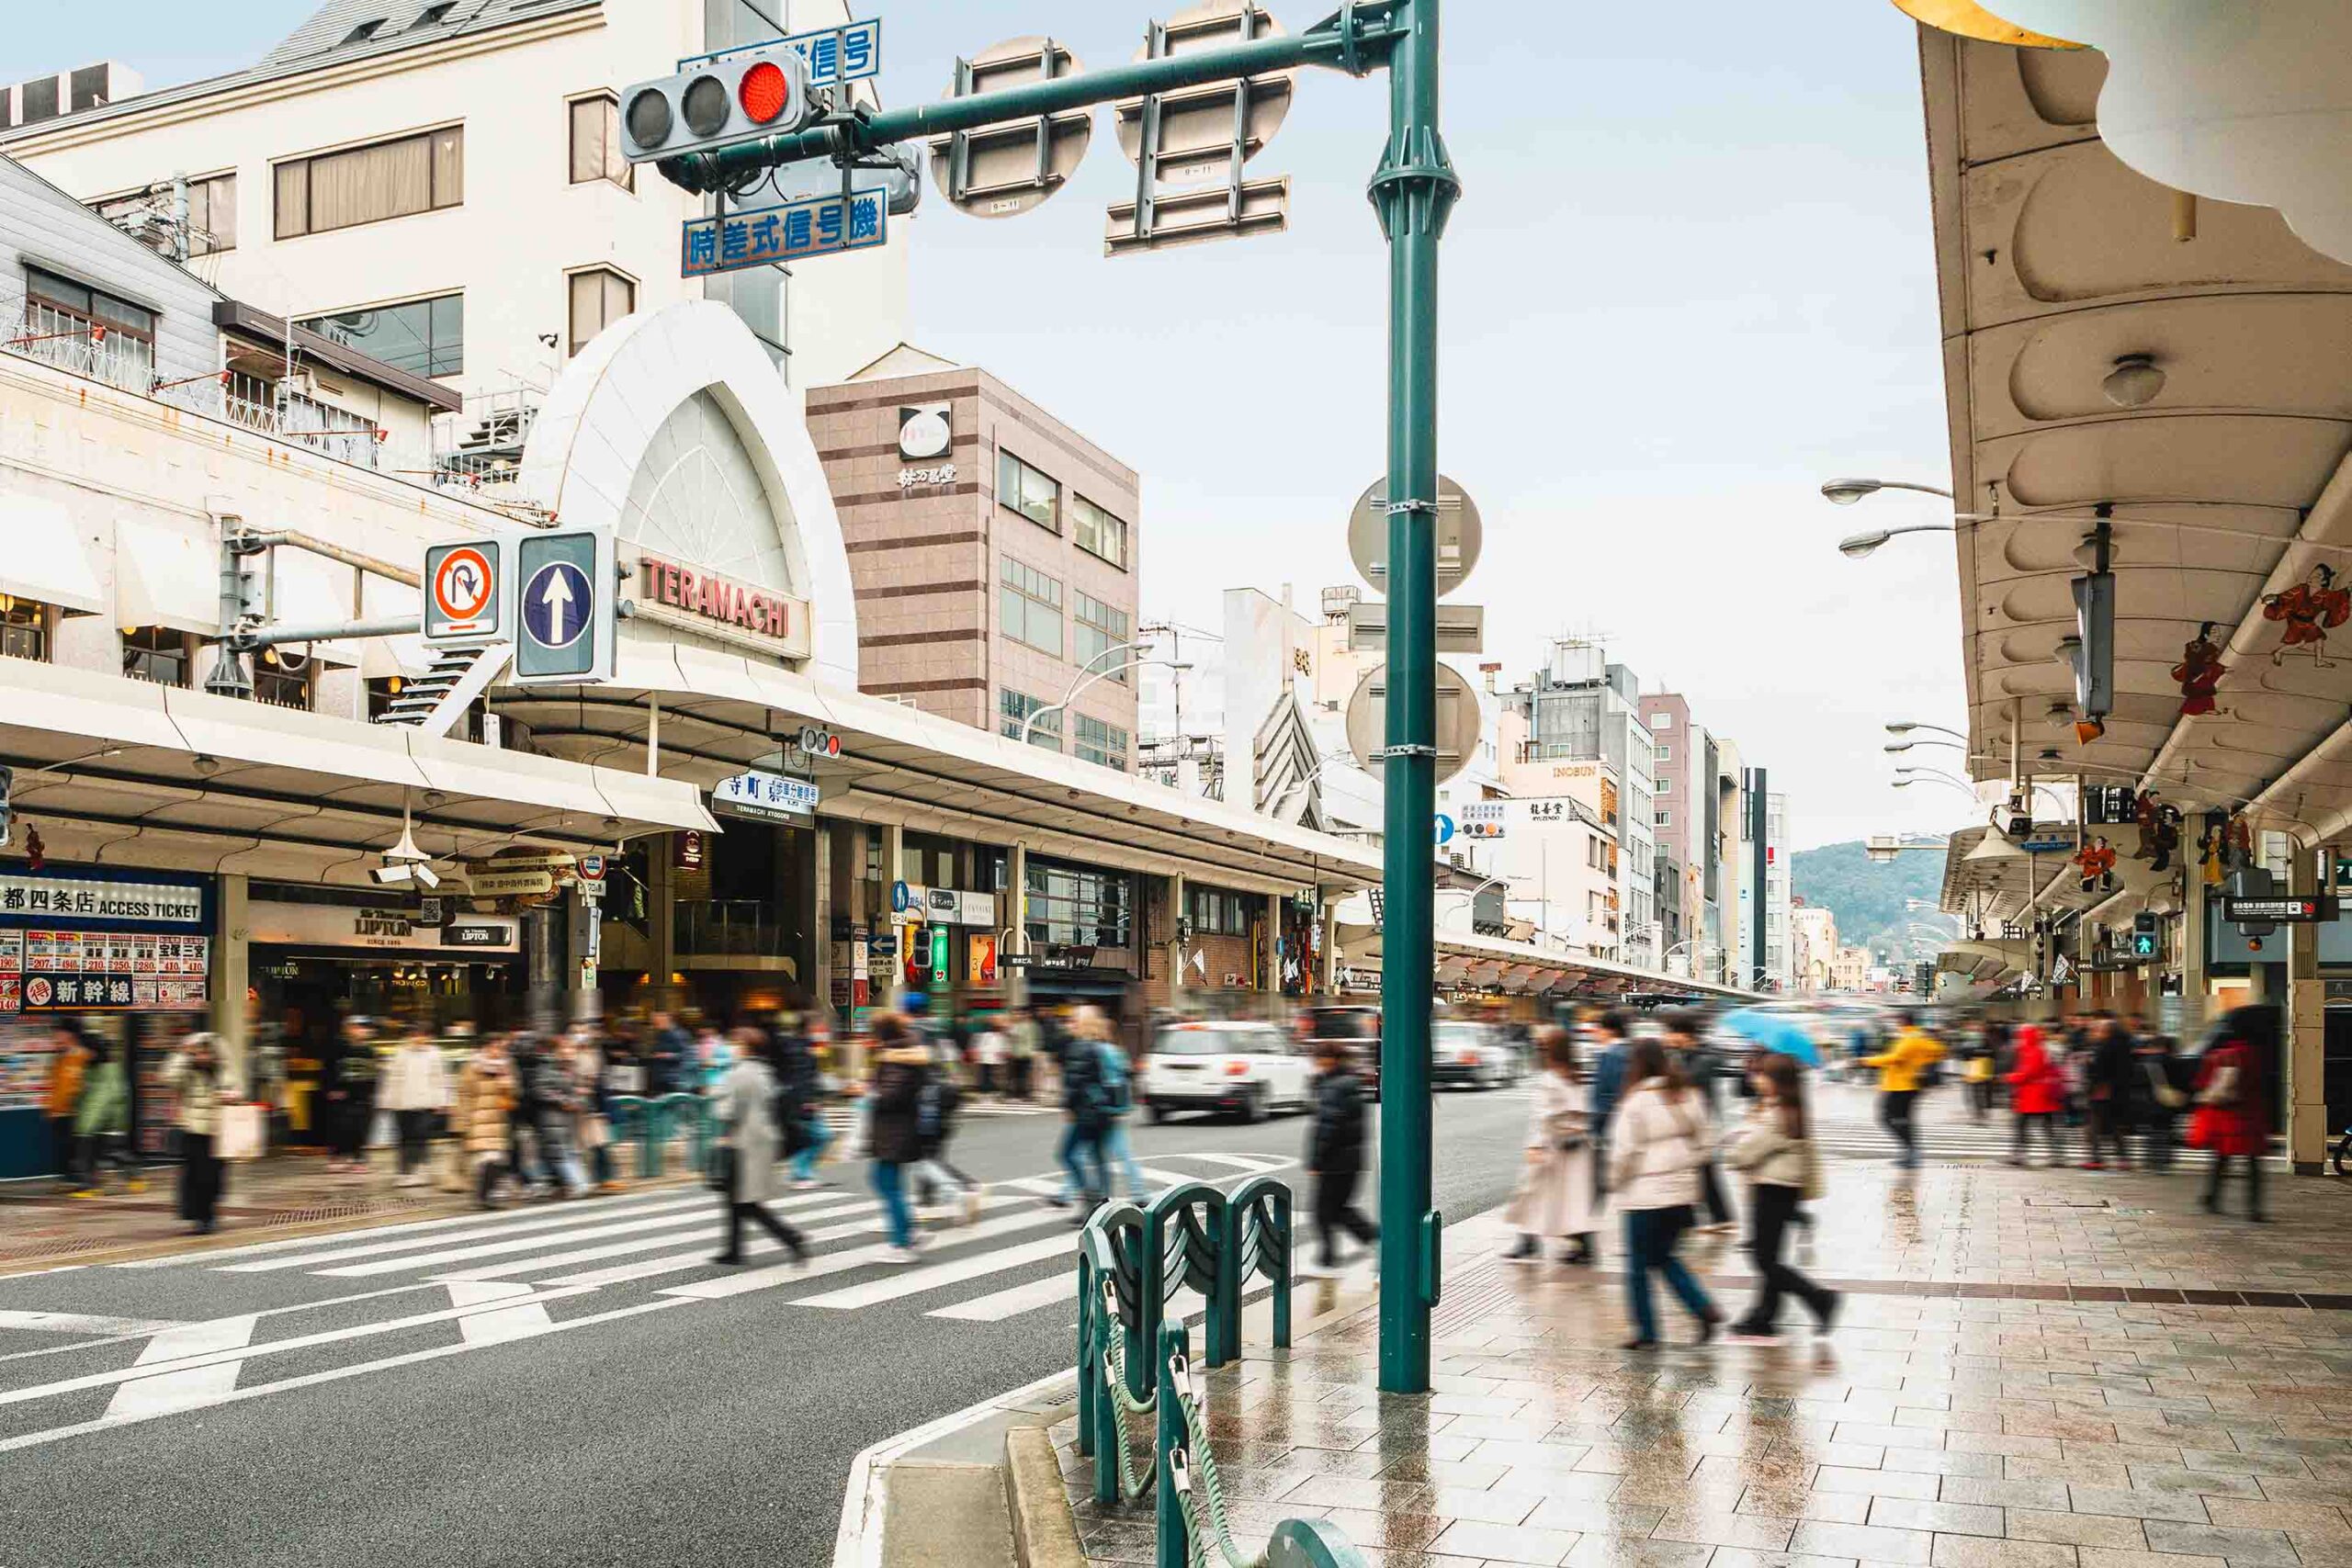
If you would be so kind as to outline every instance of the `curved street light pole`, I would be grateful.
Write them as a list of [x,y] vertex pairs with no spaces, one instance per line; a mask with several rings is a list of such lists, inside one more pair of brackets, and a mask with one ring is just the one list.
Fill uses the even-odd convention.
[[1036,721],[1045,715],[1066,711],[1080,693],[1093,685],[1120,675],[1130,670],[1156,666],[1179,671],[1190,670],[1190,663],[1155,659],[1141,659],[1129,660],[1109,669],[1083,675],[1072,683],[1060,702],[1033,709],[1024,717],[1020,739],[1023,745],[1031,744]]

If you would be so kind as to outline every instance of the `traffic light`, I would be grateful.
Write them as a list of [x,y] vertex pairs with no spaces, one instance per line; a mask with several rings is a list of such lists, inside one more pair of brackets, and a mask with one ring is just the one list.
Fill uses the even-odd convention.
[[2162,919],[2156,912],[2143,910],[2135,915],[2132,936],[2131,953],[2135,958],[2146,959],[2159,956],[2162,935]]
[[908,926],[904,931],[903,967],[904,984],[911,989],[928,987],[933,974],[933,950],[929,928],[922,926]]
[[818,107],[810,94],[806,63],[788,44],[781,43],[702,62],[674,75],[634,85],[622,94],[621,150],[632,164],[671,158],[802,130],[815,118]]

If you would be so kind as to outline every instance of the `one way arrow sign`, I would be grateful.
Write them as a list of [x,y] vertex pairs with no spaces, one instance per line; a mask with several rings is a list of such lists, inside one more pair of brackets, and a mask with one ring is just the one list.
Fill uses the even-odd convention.
[[613,679],[618,573],[614,533],[608,528],[552,531],[524,536],[516,548],[516,580],[519,583],[519,625],[514,680],[523,685],[600,683]]

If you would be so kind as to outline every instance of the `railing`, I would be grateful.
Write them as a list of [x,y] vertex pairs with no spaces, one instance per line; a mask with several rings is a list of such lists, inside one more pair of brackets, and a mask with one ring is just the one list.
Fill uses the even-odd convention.
[[[1228,1195],[1204,1184],[1183,1184],[1159,1194],[1146,1209],[1124,1203],[1099,1211],[1084,1227],[1079,1267],[1079,1450],[1095,1461],[1095,1499],[1106,1506],[1155,1496],[1157,1568],[1195,1568],[1209,1562],[1211,1547],[1227,1568],[1360,1568],[1364,1560],[1335,1525],[1289,1519],[1277,1526],[1262,1555],[1242,1552],[1232,1538],[1185,1325],[1164,1321],[1174,1292],[1188,1286],[1204,1297],[1205,1359],[1211,1367],[1239,1359],[1242,1296],[1248,1281],[1261,1277],[1270,1281],[1274,1346],[1291,1344],[1292,1196],[1286,1183],[1258,1177]],[[1129,1421],[1152,1418],[1152,1466],[1139,1465]]]
[[760,900],[741,899],[681,903],[673,908],[673,941],[680,954],[786,957],[797,950],[796,932],[778,918],[772,905]]
[[672,1141],[691,1139],[692,1171],[708,1173],[716,1132],[708,1102],[700,1096],[680,1092],[654,1098],[626,1095],[610,1097],[613,1142],[619,1144],[634,1141],[639,1148],[637,1176],[641,1179],[658,1178],[662,1172],[664,1150]]

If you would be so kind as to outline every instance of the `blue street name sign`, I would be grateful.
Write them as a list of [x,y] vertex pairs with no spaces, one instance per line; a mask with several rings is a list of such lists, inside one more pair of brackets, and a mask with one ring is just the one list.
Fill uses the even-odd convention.
[[838,194],[684,220],[682,237],[682,276],[706,276],[744,268],[873,247],[887,243],[888,193],[879,186],[856,190],[845,200]]
[[[792,49],[808,67],[809,86],[818,87],[876,77],[880,73],[882,22],[877,18],[849,23],[845,26],[797,34],[781,40]],[[683,73],[695,64],[718,62],[743,53],[773,48],[775,39],[678,61],[677,70]]]

